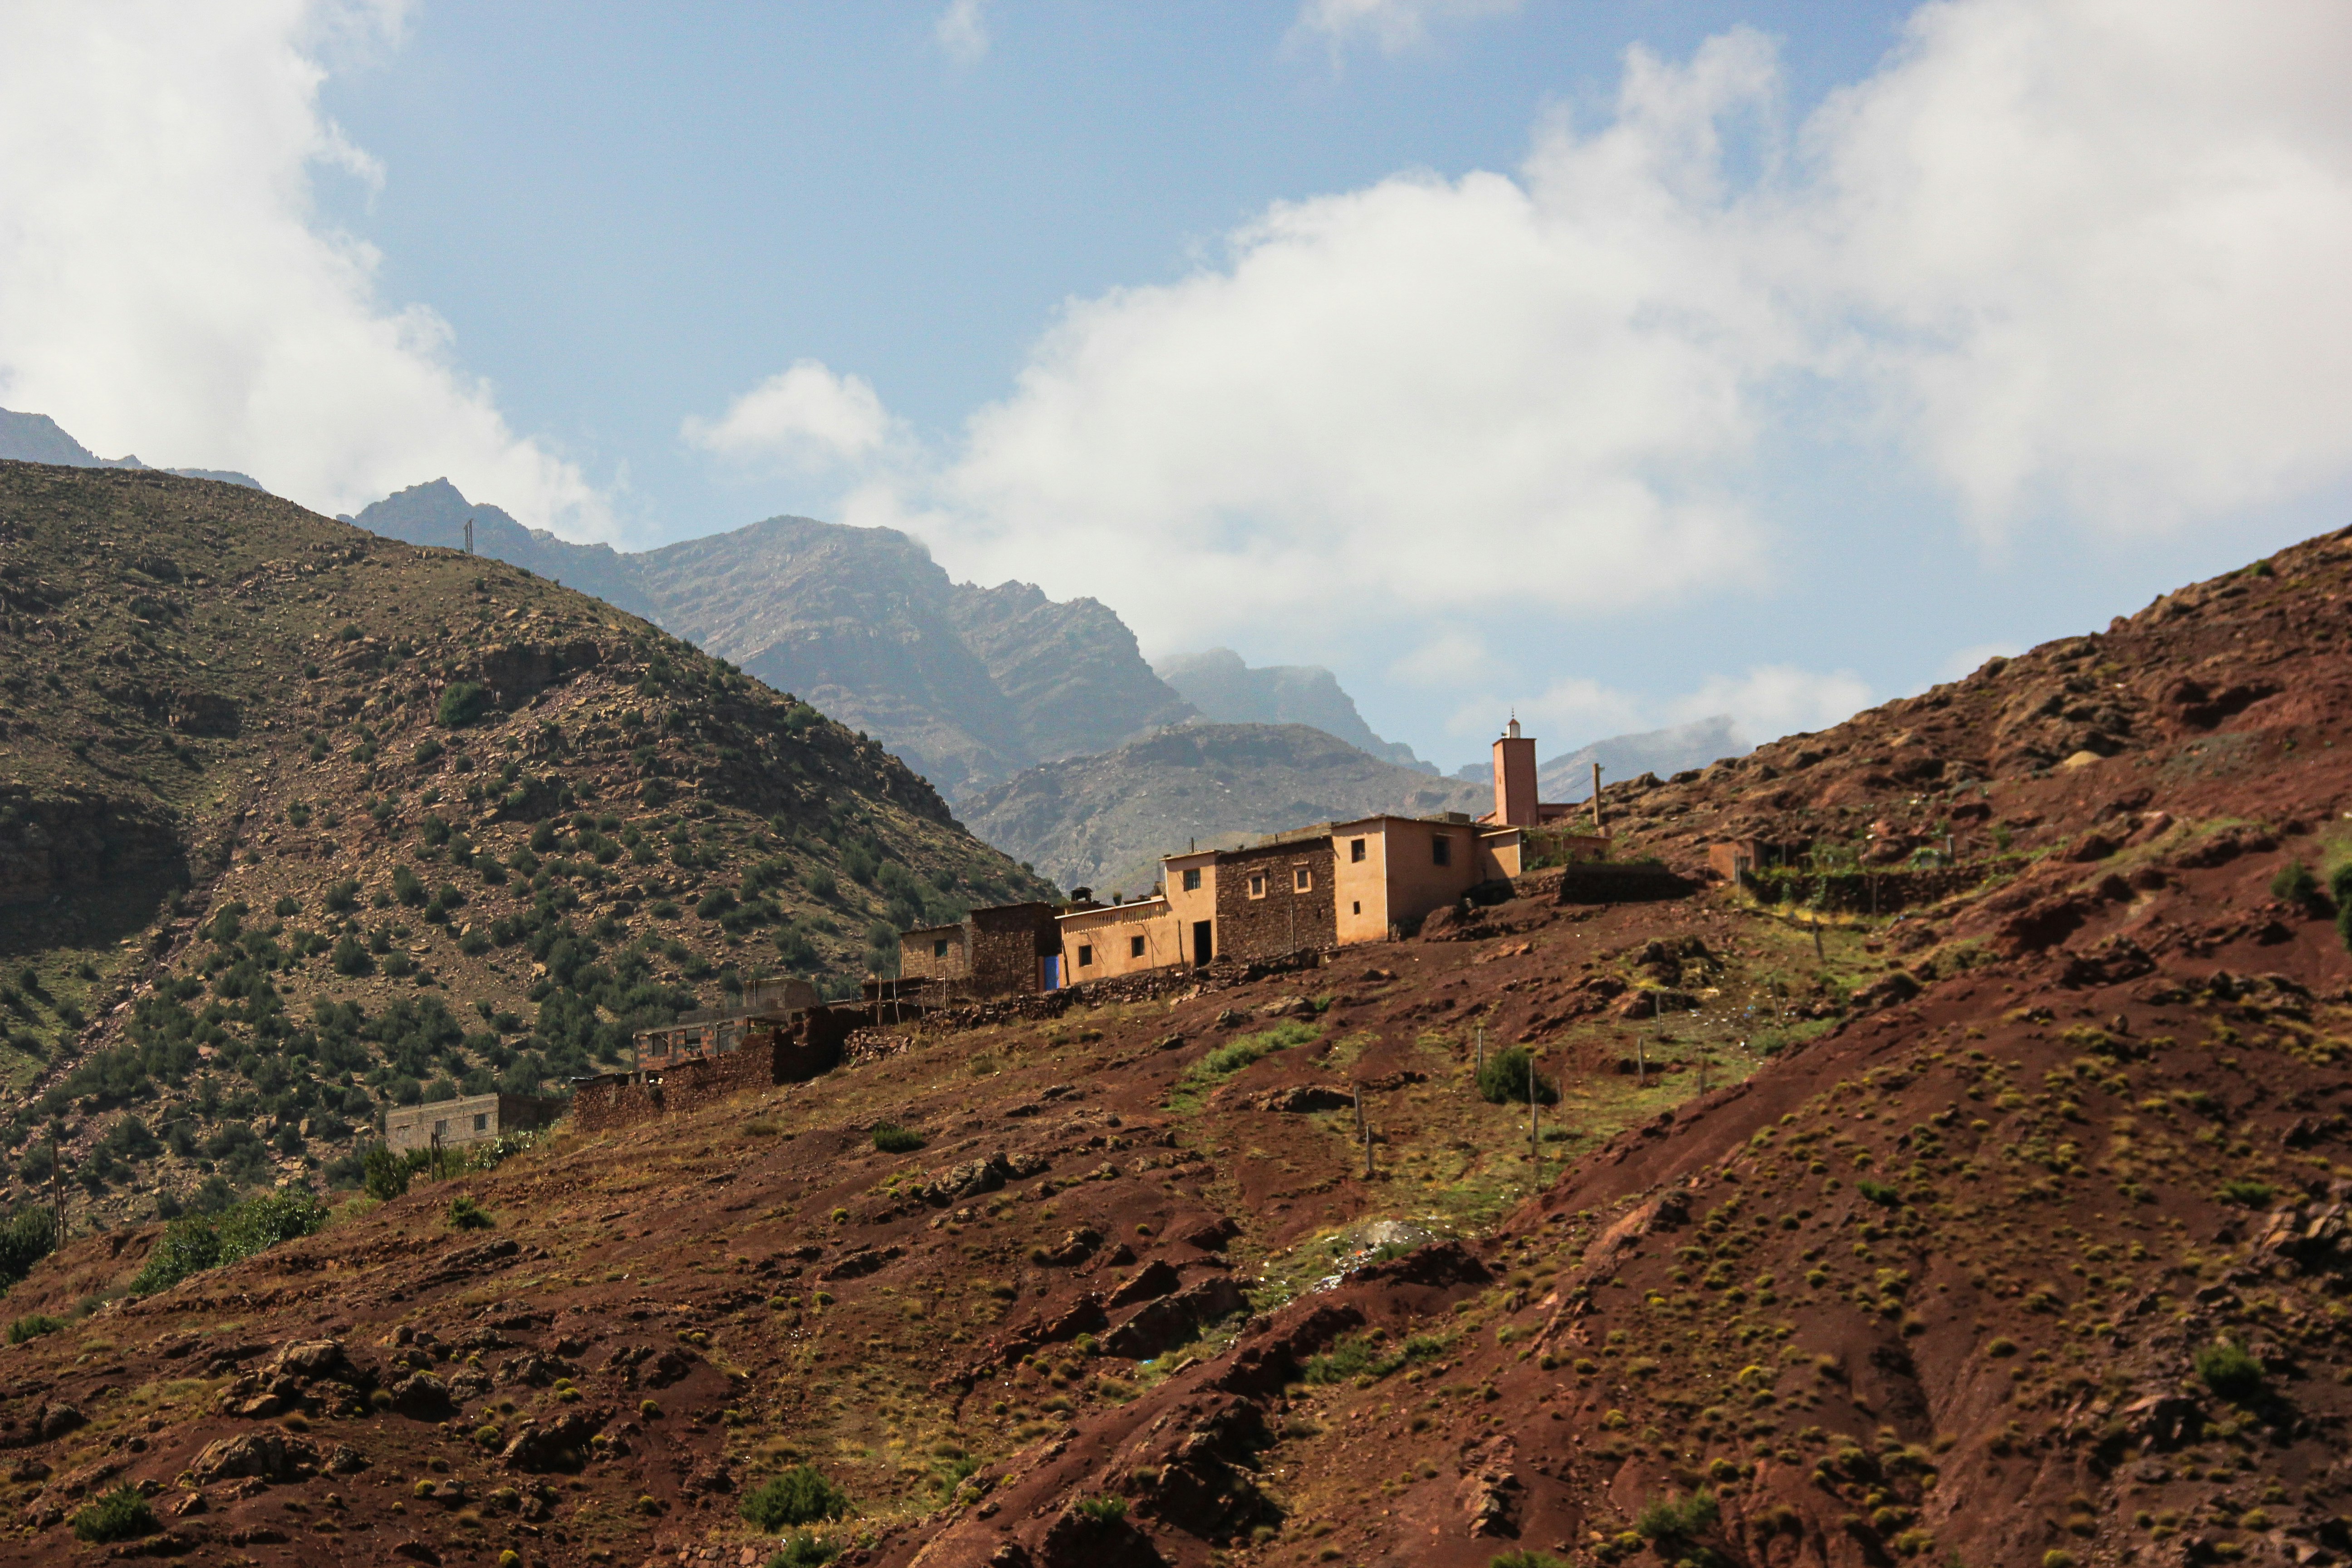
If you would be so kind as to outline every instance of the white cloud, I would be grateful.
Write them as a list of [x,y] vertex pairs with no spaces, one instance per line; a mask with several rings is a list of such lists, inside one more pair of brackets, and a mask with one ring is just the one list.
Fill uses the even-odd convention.
[[2332,0],[2273,0],[2250,8],[2178,0],[1975,0],[1922,7],[1891,64],[1817,113],[1807,136],[1816,183],[1803,193],[1804,254],[1839,313],[1841,369],[1872,386],[1889,417],[1989,532],[2042,512],[2125,533],[2212,518],[2310,491],[2352,468],[2352,299],[2340,285],[2345,257],[2352,256],[2352,117],[2345,109],[2342,63],[2352,57],[2352,10]]
[[803,358],[737,398],[716,423],[690,416],[682,423],[681,435],[692,445],[730,457],[775,456],[810,468],[863,460],[880,450],[891,435],[891,422],[872,385],[860,377],[836,375],[819,361]]
[[1773,89],[1769,46],[1744,31],[1710,42],[1685,69],[1643,63],[1627,79],[1615,124],[1591,138],[1548,131],[1525,180],[1478,173],[1457,181],[1401,175],[1363,191],[1278,206],[1233,238],[1231,262],[1165,287],[1130,289],[1075,304],[1034,352],[1012,396],[975,416],[936,496],[963,521],[935,543],[951,564],[981,575],[1047,575],[1049,587],[1100,594],[1157,646],[1218,640],[1255,617],[1304,611],[1356,626],[1490,609],[1497,597],[1570,609],[1652,602],[1752,574],[1762,542],[1734,482],[1757,426],[1741,384],[1783,353],[1773,312],[1720,237],[1727,215],[1713,116],[1756,106]]
[[[1780,74],[1768,41],[1736,28],[1676,65],[1630,50],[1615,104],[1601,122],[1547,121],[1517,172],[1390,178],[1365,189],[1277,205],[1233,235],[1224,258],[1177,282],[1077,300],[1034,347],[1010,395],[970,419],[961,448],[906,480],[905,510],[947,520],[923,530],[950,569],[1104,597],[1156,647],[1250,641],[1250,628],[1312,615],[1332,643],[1406,636],[1508,604],[1568,616],[1653,613],[1727,586],[1770,592],[1774,538],[1745,500],[1766,468],[1806,462],[1812,443],[1892,441],[1911,453],[1988,540],[2024,525],[2118,531],[2229,527],[2248,510],[2352,479],[2352,300],[2333,277],[2352,245],[2352,117],[2341,112],[2335,64],[2352,56],[2352,10],[2318,0],[2228,9],[2175,0],[1959,0],[1924,7],[1885,67],[1791,130],[1780,122]],[[1315,25],[1402,38],[1423,13],[1332,5],[1306,11]]]
[[[1728,714],[1739,733],[1759,743],[1791,733],[1825,729],[1852,717],[1872,700],[1870,686],[1852,670],[1814,671],[1786,665],[1752,666],[1740,675],[1710,675],[1694,690],[1668,697],[1622,690],[1584,677],[1564,677],[1533,698],[1510,705],[1534,732],[1555,739],[1561,752],[1612,735],[1650,731]],[[1448,727],[1458,735],[1490,730],[1505,704],[1492,696],[1462,704]]]
[[491,495],[527,521],[588,533],[605,529],[604,507],[574,466],[508,426],[489,386],[457,367],[448,325],[424,306],[393,307],[376,298],[374,250],[322,225],[312,201],[311,179],[322,168],[380,184],[384,173],[320,112],[323,50],[383,45],[397,36],[398,5],[310,7],[294,0],[226,0],[219,5],[14,5],[0,27],[0,405],[47,413],[93,449],[162,464],[245,468],[279,492],[324,511],[353,510],[395,489],[445,473],[468,493]]
[[984,0],[951,0],[934,23],[933,40],[957,64],[967,67],[976,65],[987,53],[992,43],[984,12]]
[[1298,36],[1321,36],[1336,52],[1360,41],[1368,41],[1384,54],[1395,57],[1426,44],[1431,23],[1477,18],[1517,11],[1521,0],[1302,0],[1294,31]]

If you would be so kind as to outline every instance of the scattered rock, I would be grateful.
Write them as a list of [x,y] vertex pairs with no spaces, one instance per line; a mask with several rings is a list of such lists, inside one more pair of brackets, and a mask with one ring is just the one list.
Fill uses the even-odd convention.
[[271,1426],[215,1441],[198,1453],[187,1468],[199,1485],[217,1480],[247,1477],[279,1482],[298,1480],[317,1473],[321,1460],[316,1447],[307,1438]]

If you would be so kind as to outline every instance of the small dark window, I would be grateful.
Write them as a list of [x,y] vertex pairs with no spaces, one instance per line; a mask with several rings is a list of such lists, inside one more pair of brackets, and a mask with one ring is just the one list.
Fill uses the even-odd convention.
[[933,958],[945,958],[948,954],[950,944],[946,939],[936,939],[933,943]]
[[1093,950],[1090,944],[1081,944],[1077,951],[1077,963],[1080,967],[1091,966],[1093,960]]
[[1294,891],[1302,893],[1311,891],[1313,885],[1313,879],[1311,869],[1304,868],[1298,868],[1294,870]]
[[1359,916],[1361,914],[1361,903],[1360,900],[1352,902],[1352,913]]
[[1202,874],[1200,869],[1196,868],[1185,869],[1182,874],[1182,889],[1188,891],[1200,890],[1202,884]]
[[474,1115],[474,1131],[487,1131],[488,1119],[487,1113]]
[[1367,841],[1362,837],[1350,839],[1349,857],[1351,862],[1361,863],[1367,858]]
[[1263,873],[1251,875],[1247,880],[1248,895],[1251,899],[1263,899],[1266,894],[1266,878]]
[[1451,865],[1451,837],[1438,836],[1432,838],[1433,864],[1440,866]]
[[1144,957],[1146,947],[1146,938],[1141,935],[1134,935],[1129,938],[1129,948],[1130,957]]

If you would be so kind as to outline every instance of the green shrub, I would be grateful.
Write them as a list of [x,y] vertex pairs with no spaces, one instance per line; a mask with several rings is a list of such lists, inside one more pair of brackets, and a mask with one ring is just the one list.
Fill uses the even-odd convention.
[[742,1518],[759,1530],[773,1532],[788,1528],[842,1517],[851,1510],[850,1498],[813,1466],[795,1464],[744,1497],[738,1510]]
[[171,1222],[128,1289],[137,1296],[164,1290],[193,1273],[232,1263],[278,1244],[314,1233],[324,1225],[327,1212],[318,1195],[306,1186],[293,1186],[230,1205],[212,1218],[194,1214]]
[[412,1169],[404,1159],[392,1152],[386,1145],[377,1143],[367,1148],[362,1157],[362,1186],[368,1195],[382,1202],[397,1198],[408,1192]]
[[1702,1487],[1689,1496],[1654,1500],[1643,1505],[1633,1522],[1634,1531],[1645,1539],[1654,1542],[1688,1542],[1715,1526],[1720,1510],[1713,1491]]
[[769,1559],[767,1568],[820,1568],[840,1555],[844,1546],[830,1537],[821,1537],[807,1531],[800,1531],[785,1541],[781,1550]]
[[2329,892],[2340,910],[2352,905],[2352,859],[2334,868],[2328,879]]
[[460,1194],[452,1198],[448,1206],[448,1220],[451,1227],[461,1230],[474,1230],[492,1227],[495,1222],[490,1215],[480,1207],[471,1195]]
[[2222,1340],[2197,1352],[2193,1362],[2196,1375],[2215,1394],[2232,1402],[2244,1402],[2262,1392],[2265,1376],[2260,1361],[2232,1342]]
[[2270,1184],[2255,1179],[2240,1177],[2224,1182],[2215,1193],[2216,1201],[2253,1208],[2266,1206],[2274,1195],[2274,1190]]
[[71,1530],[77,1538],[87,1542],[107,1542],[131,1540],[153,1533],[159,1526],[150,1505],[135,1488],[125,1484],[102,1494],[73,1515]]
[[1490,1559],[1489,1568],[1573,1568],[1569,1560],[1549,1553],[1530,1549],[1521,1549],[1502,1552]]
[[488,693],[481,683],[470,681],[454,682],[443,690],[438,703],[436,717],[441,726],[454,729],[470,724],[481,717],[488,706]]
[[1098,1495],[1078,1500],[1073,1507],[1073,1511],[1097,1524],[1112,1524],[1124,1520],[1129,1510],[1123,1498],[1110,1495]]
[[1556,1087],[1535,1072],[1533,1055],[1524,1047],[1513,1046],[1489,1054],[1477,1070],[1476,1084],[1479,1093],[1490,1103],[1524,1105],[1528,1101],[1530,1081],[1532,1078],[1536,1099],[1542,1104],[1552,1104],[1559,1099]]
[[215,1267],[220,1259],[220,1239],[211,1222],[202,1215],[187,1215],[172,1222],[152,1249],[144,1266],[128,1287],[131,1294],[144,1296],[168,1289],[189,1275]]
[[1856,1189],[1864,1199],[1881,1206],[1893,1207],[1901,1204],[1900,1190],[1894,1185],[1869,1178],[1859,1178],[1855,1184]]
[[2307,909],[2316,908],[2320,903],[2318,881],[2305,863],[2298,859],[2281,868],[2271,880],[2270,889],[2273,897],[2285,903]]
[[35,1265],[55,1249],[57,1237],[54,1213],[47,1206],[29,1206],[17,1211],[0,1226],[0,1291],[24,1278]]
[[37,1313],[17,1318],[10,1323],[7,1332],[8,1342],[14,1346],[55,1331],[66,1326],[62,1320]]
[[924,1141],[919,1133],[898,1124],[886,1122],[876,1127],[872,1133],[873,1146],[879,1151],[890,1153],[910,1152],[924,1146]]

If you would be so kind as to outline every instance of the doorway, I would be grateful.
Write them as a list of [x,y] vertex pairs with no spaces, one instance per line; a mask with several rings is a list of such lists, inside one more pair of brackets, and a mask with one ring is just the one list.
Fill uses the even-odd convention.
[[1213,921],[1197,921],[1192,925],[1193,962],[1196,966],[1207,966],[1211,962],[1213,954]]

